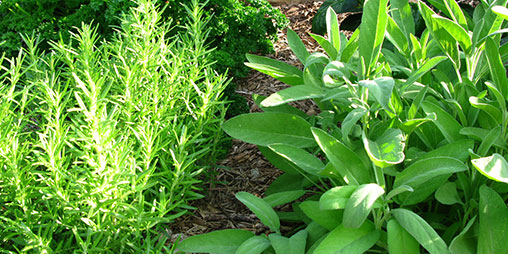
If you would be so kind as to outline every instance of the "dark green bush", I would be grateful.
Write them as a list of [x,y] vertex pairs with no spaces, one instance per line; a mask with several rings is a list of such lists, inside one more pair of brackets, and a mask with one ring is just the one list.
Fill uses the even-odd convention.
[[[5,45],[0,45],[0,52],[4,51],[9,56],[13,56],[23,46],[20,34],[39,34],[41,41],[41,49],[47,49],[49,40],[57,40],[61,37],[67,39],[75,27],[80,27],[82,23],[98,25],[98,34],[105,39],[109,39],[112,34],[114,27],[119,25],[119,15],[135,5],[131,0],[41,0],[37,1],[29,0],[5,0],[0,2],[0,41],[6,41]],[[209,40],[210,46],[217,48],[212,57],[216,62],[215,69],[219,72],[225,72],[229,67],[230,73],[236,76],[245,76],[248,70],[243,64],[245,60],[245,53],[259,52],[266,53],[272,49],[272,43],[277,37],[277,29],[282,29],[287,25],[288,21],[280,11],[274,8],[265,0],[210,0],[205,7],[205,15],[209,17],[209,25],[210,29]],[[171,21],[179,25],[186,19],[186,12],[181,0],[158,0],[159,4],[166,7],[162,18],[167,22]],[[179,30],[174,28],[173,32]]]

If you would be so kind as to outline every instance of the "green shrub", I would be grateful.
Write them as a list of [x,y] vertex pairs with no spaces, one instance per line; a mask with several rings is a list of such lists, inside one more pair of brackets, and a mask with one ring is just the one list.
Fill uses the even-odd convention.
[[150,0],[139,0],[139,6],[123,17],[120,31],[107,43],[99,44],[96,29],[84,24],[69,42],[60,41],[52,43],[48,53],[40,53],[33,38],[26,38],[27,52],[5,62],[0,73],[0,252],[69,253],[158,253],[168,248],[165,224],[189,210],[188,201],[201,197],[196,191],[197,175],[213,163],[222,135],[220,129],[225,113],[225,106],[220,96],[228,81],[225,76],[216,74],[211,67],[211,51],[205,47],[207,30],[204,26],[202,10],[194,0],[181,33],[166,38],[170,23],[160,24],[161,16]]
[[[269,235],[259,235],[240,229],[223,230],[188,238],[177,247],[185,252],[283,254],[289,252],[315,254],[346,253],[350,254],[371,253],[507,253],[506,244],[508,237],[508,150],[506,145],[508,140],[508,79],[504,65],[508,60],[508,44],[501,44],[501,34],[505,29],[503,22],[508,19],[506,1],[482,1],[470,17],[454,0],[432,1],[434,10],[419,0],[417,5],[426,27],[420,37],[415,36],[416,28],[408,0],[366,0],[360,28],[348,39],[339,31],[336,14],[331,7],[325,14],[328,38],[312,35],[325,51],[310,54],[295,32],[288,30],[288,41],[296,57],[302,62],[303,70],[282,62],[250,54],[247,65],[291,86],[267,97],[255,96],[255,100],[265,112],[240,115],[225,122],[222,128],[232,137],[257,145],[266,158],[285,172],[268,187],[264,199],[245,192],[236,193],[236,198],[251,210],[270,231]],[[287,103],[311,98],[319,108],[319,115],[307,115]],[[281,221],[302,223],[288,237],[281,234]],[[273,208],[292,202],[292,211],[278,212]],[[392,47],[382,47],[389,41]]]
[[[70,31],[75,31],[75,27],[80,27],[82,23],[97,25],[97,34],[106,39],[110,39],[116,26],[120,24],[119,15],[136,4],[131,0],[73,0],[69,1],[59,0],[42,0],[38,1],[26,0],[5,0],[0,3],[0,41],[6,40],[6,44],[0,46],[0,52],[5,51],[9,57],[15,55],[19,48],[24,46],[19,34],[30,34],[34,33],[41,38],[40,49],[50,48],[47,42],[63,37],[66,41],[70,36]],[[211,0],[206,2],[204,9],[205,16],[209,18],[210,33],[208,39],[211,46],[218,48],[212,54],[218,72],[225,72],[228,68],[234,76],[245,76],[248,70],[243,64],[245,60],[245,53],[261,52],[266,53],[273,49],[272,43],[277,39],[277,30],[285,27],[289,22],[280,11],[274,8],[265,0]],[[171,30],[173,34],[180,30],[179,26],[185,22],[187,14],[181,0],[159,0],[156,2],[165,8],[162,18],[164,22],[172,21],[178,25]]]

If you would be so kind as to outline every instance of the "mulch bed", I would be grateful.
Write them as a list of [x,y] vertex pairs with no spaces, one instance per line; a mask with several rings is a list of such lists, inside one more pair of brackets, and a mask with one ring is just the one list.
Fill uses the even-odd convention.
[[[234,197],[237,192],[245,191],[261,197],[267,188],[282,172],[275,168],[264,158],[255,145],[245,143],[238,140],[233,140],[233,144],[229,154],[216,168],[216,177],[212,179],[204,191],[205,198],[195,201],[191,205],[197,208],[194,213],[181,217],[171,224],[171,233],[173,240],[222,229],[230,229],[234,228],[249,230],[258,234],[270,232],[244,205]],[[319,46],[308,34],[311,29],[313,18],[323,1],[309,1],[301,3],[276,6],[290,19],[289,29],[295,30],[311,53],[319,50]],[[267,96],[286,87],[283,83],[256,71],[252,70],[246,78],[234,81],[238,84],[236,92],[246,98],[252,112],[260,111],[251,98],[252,94],[258,94]],[[274,45],[275,53],[267,56],[297,66],[302,66],[289,47],[286,37],[286,31],[279,32],[279,41]],[[295,104],[309,114],[315,114],[316,110],[310,101]],[[282,232],[294,229],[292,225],[282,225]]]

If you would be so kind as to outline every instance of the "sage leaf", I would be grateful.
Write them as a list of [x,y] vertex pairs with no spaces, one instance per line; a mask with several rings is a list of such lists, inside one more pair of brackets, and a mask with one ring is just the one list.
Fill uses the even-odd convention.
[[359,53],[364,62],[365,72],[362,72],[363,77],[367,77],[370,73],[371,67],[377,60],[380,54],[381,48],[384,38],[388,21],[387,6],[388,0],[364,0],[363,13],[360,28],[360,36]]
[[358,228],[347,228],[342,225],[337,226],[335,229],[328,234],[314,251],[313,254],[334,254],[338,253],[351,254],[362,254],[373,246],[379,238],[380,234],[379,231],[375,230],[374,225],[368,221]]
[[247,54],[246,58],[250,61],[244,64],[249,67],[256,70],[268,75],[289,85],[299,85],[304,84],[303,77],[303,72],[297,68],[293,66],[283,62],[266,57]]
[[270,149],[281,156],[293,163],[304,171],[310,174],[314,175],[319,176],[319,174],[325,166],[322,161],[306,151],[302,149],[292,146],[281,144],[275,144],[269,146]]
[[451,254],[477,254],[477,238],[472,231],[473,231],[473,225],[477,222],[477,218],[475,215],[468,223],[464,229],[451,241],[449,248]]
[[422,106],[423,110],[428,114],[435,113],[438,118],[433,122],[438,128],[449,143],[457,141],[464,138],[460,133],[462,126],[456,121],[454,117],[440,107],[428,101],[423,101]]
[[326,210],[345,209],[347,202],[353,193],[358,187],[358,185],[346,185],[344,186],[340,186],[332,188],[322,194],[319,201],[319,205],[321,210]]
[[418,242],[414,237],[410,234],[394,219],[390,219],[387,224],[387,238],[388,250],[390,254],[420,254],[420,246]]
[[329,41],[338,52],[341,48],[340,31],[337,16],[333,8],[329,7],[326,12],[326,22],[328,38]]
[[250,143],[262,146],[278,143],[291,145],[302,148],[315,146],[315,142],[311,131],[310,130],[311,124],[299,116],[284,113],[272,112],[266,112],[264,113],[257,113],[245,114],[234,117],[225,122],[222,127],[225,132],[234,138]]
[[287,37],[288,43],[291,49],[300,61],[301,63],[305,63],[308,57],[309,57],[309,53],[306,48],[304,44],[301,40],[296,32],[288,28],[287,31]]
[[318,201],[304,201],[299,205],[300,209],[304,212],[305,215],[321,226],[331,231],[339,225],[341,224],[343,215],[343,210],[320,210]]
[[385,193],[384,189],[380,186],[376,184],[372,183],[373,184],[367,184],[361,185],[352,193],[351,197],[347,201],[343,216],[343,221],[342,225],[345,227],[359,228],[365,221],[367,217],[370,213],[376,200]]
[[491,156],[475,159],[471,161],[473,165],[480,173],[489,178],[496,181],[501,182],[508,183],[508,164],[503,156],[496,153]]
[[280,232],[280,222],[278,216],[272,208],[266,201],[247,192],[240,192],[235,195],[235,197],[250,209],[260,220],[263,224],[269,227],[272,231],[276,232]]
[[264,112],[275,112],[286,113],[301,116],[299,117],[306,118],[307,114],[299,109],[298,109],[287,104],[283,104],[278,106],[265,107],[261,105],[262,101],[268,97],[256,94],[252,94],[252,98],[256,105]]
[[238,248],[235,253],[236,254],[260,254],[265,250],[271,245],[269,239],[268,241],[265,237],[257,236],[253,236],[242,243]]
[[480,254],[508,253],[508,249],[506,247],[506,242],[508,238],[508,210],[504,201],[498,193],[485,185],[480,187],[479,220],[479,233],[478,238],[477,253]]
[[443,204],[448,205],[452,205],[458,203],[462,203],[458,194],[456,184],[453,182],[448,182],[439,187],[435,193],[435,197],[437,201]]
[[381,77],[373,80],[364,80],[359,82],[358,84],[367,88],[370,94],[372,94],[376,100],[383,108],[389,112],[393,113],[389,106],[391,95],[392,97],[392,92],[395,82],[392,77]]
[[371,182],[372,176],[372,172],[368,168],[367,169],[358,155],[336,139],[320,129],[312,128],[311,130],[318,144],[327,157],[337,170],[338,170],[342,177],[344,177],[352,184],[367,183]]
[[291,102],[301,100],[317,98],[323,97],[324,93],[324,90],[318,87],[313,86],[309,85],[303,85],[297,86],[290,87],[274,93],[261,102],[261,106],[266,107],[270,107],[277,106]]
[[285,204],[289,203],[296,200],[305,194],[307,192],[304,190],[296,190],[292,191],[288,191],[276,193],[270,195],[262,199],[266,202],[272,207],[274,207]]
[[200,235],[192,236],[184,240],[178,244],[178,249],[185,252],[190,253],[206,253],[229,254],[234,253],[244,242],[252,237],[254,237],[254,233],[245,230],[235,229],[228,229],[226,230],[221,230],[208,233]]
[[412,236],[431,254],[444,254],[449,253],[446,243],[443,240],[427,222],[415,213],[408,210],[402,208],[398,208],[391,211],[393,215],[399,224]]
[[434,157],[417,161],[406,168],[396,176],[393,186],[394,189],[400,186],[405,185],[412,187],[415,192],[407,193],[401,193],[396,197],[396,201],[401,204],[407,205],[416,204],[424,200],[440,187],[453,173],[461,172],[467,170],[467,166],[459,160],[449,157]]
[[272,246],[275,251],[276,254],[288,254],[290,247],[289,239],[286,237],[282,236],[279,234],[270,234],[268,237]]
[[285,254],[305,254],[306,240],[307,242],[308,232],[305,230],[301,230],[289,238],[289,244],[290,248],[289,249],[289,253],[285,251]]
[[376,166],[383,168],[400,163],[404,160],[405,156],[403,152],[405,145],[405,137],[400,129],[394,129],[390,128],[385,131],[376,141],[372,141],[366,138],[364,133],[363,136],[363,140],[364,146],[370,158]]

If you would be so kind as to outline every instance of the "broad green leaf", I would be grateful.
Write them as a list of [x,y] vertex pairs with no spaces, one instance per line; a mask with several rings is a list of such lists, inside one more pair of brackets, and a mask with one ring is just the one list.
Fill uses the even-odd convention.
[[189,237],[178,244],[178,249],[185,252],[190,253],[205,253],[228,254],[236,253],[235,252],[244,242],[254,236],[254,233],[245,230],[233,229],[227,229]]
[[[322,67],[317,65],[313,65],[308,68],[304,68],[304,77],[303,75],[305,85],[308,85],[316,87],[322,87],[325,85],[324,84],[321,78],[319,77],[321,74]],[[311,56],[307,59],[312,60],[313,56],[312,54]]]
[[393,165],[401,163],[404,159],[405,137],[400,129],[390,129],[392,128],[386,130],[383,134],[374,141],[367,139],[363,134],[363,140],[364,146],[370,158],[376,166],[383,168]]
[[327,29],[328,39],[329,41],[337,51],[339,51],[341,47],[340,31],[337,16],[333,8],[328,8],[326,14],[326,19]]
[[508,98],[508,79],[506,75],[506,69],[505,69],[499,53],[499,45],[491,38],[487,38],[485,48],[486,56],[491,75],[495,86],[500,92],[504,98]]
[[439,187],[435,193],[435,196],[436,200],[443,204],[448,205],[452,205],[458,203],[462,203],[458,194],[456,184],[453,182],[448,182],[443,185]]
[[459,5],[455,0],[443,0],[447,10],[449,11],[449,14],[452,19],[456,24],[460,25],[463,29],[467,29],[468,27],[466,18],[462,10],[462,9]]
[[306,63],[305,61],[304,65],[306,69],[310,66],[314,64],[327,65],[330,61],[329,57],[325,54],[320,52],[316,52],[314,53],[313,53],[308,57]]
[[373,207],[374,203],[379,197],[385,193],[384,189],[380,186],[372,183],[373,184],[367,184],[361,185],[353,192],[351,196],[348,200],[344,211],[343,220],[343,226],[346,227],[359,228],[365,221],[367,217],[370,213]]
[[[491,8],[497,5],[506,7],[506,0],[489,0],[489,5],[486,9],[481,5],[477,6],[476,10],[477,9],[484,10],[484,11],[479,13],[478,18],[484,21],[483,23],[483,27],[479,36],[479,38],[488,38],[488,34],[490,34],[501,29],[503,24],[504,19],[492,11],[491,12]],[[475,9],[475,15],[476,11]]]
[[409,120],[406,121],[400,124],[399,127],[402,131],[408,135],[410,134],[420,126],[425,123],[428,122],[433,121],[437,119],[436,115],[434,113],[430,113],[432,114],[428,114],[425,118],[417,118]]
[[246,56],[249,62],[244,64],[249,67],[259,71],[263,73],[273,77],[289,85],[300,85],[304,83],[303,78],[303,72],[297,68],[293,66],[283,62],[265,57],[248,54]]
[[263,224],[269,227],[272,231],[276,232],[280,232],[280,222],[278,216],[272,208],[266,201],[247,192],[240,192],[235,195],[235,197],[250,209],[260,220]]
[[376,243],[380,238],[382,233],[378,230],[374,230],[357,240],[349,244],[343,248],[334,252],[334,254],[343,254],[360,253],[364,253],[370,250]]
[[496,14],[501,17],[505,19],[506,20],[508,20],[508,9],[506,7],[497,5],[495,6],[493,6],[491,10]]
[[493,145],[495,141],[501,138],[502,138],[501,131],[501,126],[497,126],[489,131],[488,135],[485,138],[480,144],[480,145],[477,150],[477,154],[481,156],[486,156],[488,152]]
[[345,63],[349,62],[351,58],[357,51],[359,47],[359,37],[360,31],[358,28],[351,36],[342,53],[340,57],[340,61]]
[[276,153],[267,147],[261,146],[257,146],[259,151],[260,151],[265,158],[266,159],[274,166],[278,169],[286,173],[295,175],[299,176],[301,173],[300,169],[290,161]]
[[[485,129],[474,127],[465,127],[460,130],[460,134],[467,136],[468,136],[473,139],[478,141],[482,141],[486,139],[490,131]],[[493,145],[494,145],[501,148],[506,148],[506,142],[501,138],[503,137],[499,137],[499,138],[495,140]]]
[[407,55],[408,51],[409,43],[407,37],[401,29],[394,20],[394,19],[389,16],[388,19],[386,31],[386,37],[399,51],[405,55]]
[[429,71],[431,70],[438,64],[445,60],[447,58],[444,56],[436,56],[430,59],[429,59],[415,71],[411,73],[411,74],[403,86],[404,87],[410,86],[412,84],[419,79]]
[[[379,237],[379,231],[375,230],[374,225],[368,221],[358,228],[347,228],[342,225],[340,225],[328,234],[314,251],[313,254],[334,254],[338,253],[357,254],[362,254],[375,244]],[[343,252],[348,251],[350,252]]]
[[394,20],[406,37],[409,38],[410,34],[415,34],[415,26],[412,11],[408,0],[390,0],[390,8],[391,8],[390,12]]
[[274,181],[273,181],[265,192],[265,195],[271,195],[273,194],[287,191],[302,190],[304,189],[305,182],[305,178],[301,175],[297,174],[286,173],[281,175]]
[[272,207],[274,207],[285,204],[289,203],[296,200],[305,194],[307,192],[304,190],[296,190],[292,191],[289,191],[281,192],[269,195],[262,199],[266,202]]
[[[344,63],[336,61],[332,61],[325,66],[322,77],[325,86],[330,87],[335,87],[343,85],[350,77],[350,71],[344,64]],[[345,89],[348,93],[349,96],[349,90]]]
[[384,109],[392,113],[393,113],[389,106],[391,95],[392,97],[392,91],[395,84],[393,78],[389,77],[382,77],[372,80],[364,80],[359,82],[359,85],[362,86],[367,87],[370,95],[373,95],[377,102],[381,104]]
[[260,254],[265,250],[271,245],[269,239],[268,241],[265,237],[257,236],[253,236],[241,244],[236,251],[235,254]]
[[485,82],[485,86],[487,86],[490,93],[493,94],[496,99],[497,102],[500,107],[501,111],[504,112],[507,110],[506,104],[506,100],[505,99],[501,93],[495,86],[495,85],[489,82]]
[[287,31],[287,37],[288,43],[291,49],[300,61],[301,63],[305,63],[308,57],[309,57],[309,53],[306,48],[304,44],[299,37],[297,33],[292,30],[288,28]]
[[504,201],[498,193],[485,185],[480,187],[479,220],[479,233],[477,249],[477,254],[489,254],[508,253],[508,250],[506,246],[506,242],[508,238],[508,210]]
[[290,247],[289,238],[282,236],[279,234],[270,234],[268,237],[272,246],[275,251],[276,254],[289,254],[290,250]]
[[291,114],[299,116],[303,118],[307,118],[307,114],[299,109],[298,109],[287,104],[285,104],[277,106],[269,107],[265,107],[261,106],[261,102],[268,97],[256,94],[253,94],[252,97],[253,100],[260,109],[265,112],[275,112]]
[[407,119],[414,119],[421,106],[421,104],[423,101],[427,92],[428,88],[427,86],[419,91],[413,100],[413,102],[410,107],[407,114]]
[[440,25],[442,27],[451,35],[455,38],[465,53],[469,55],[471,52],[472,42],[471,38],[466,30],[461,26],[453,21],[450,20],[445,18],[438,15],[434,15],[433,17]]
[[503,156],[496,153],[491,156],[472,160],[471,162],[476,169],[482,174],[487,177],[493,180],[500,182],[508,183],[508,164]]
[[469,99],[470,104],[474,107],[482,110],[489,115],[495,120],[496,120],[496,124],[501,124],[502,118],[502,114],[503,114],[500,110],[496,105],[493,105],[487,101],[479,98],[475,96],[470,96]]
[[319,174],[325,166],[322,161],[306,151],[302,149],[287,145],[281,144],[275,144],[269,146],[270,149],[281,156],[293,163],[304,171],[311,174],[315,175],[319,175]]
[[384,39],[387,24],[388,20],[387,7],[388,0],[365,0],[364,2],[362,19],[360,27],[360,36],[359,53],[364,62],[365,69],[365,73],[362,73],[362,77],[368,77],[370,73],[371,67],[377,60],[380,54],[381,47]]
[[308,233],[307,244],[307,246],[311,246],[315,243],[321,238],[329,232],[330,231],[321,226],[317,223],[313,221],[310,223],[309,223],[305,229]]
[[324,90],[318,87],[313,86],[309,85],[301,85],[299,86],[295,86],[287,88],[272,94],[261,102],[261,106],[265,107],[269,107],[276,106],[284,104],[295,101],[322,97],[324,94]]
[[343,215],[343,210],[320,210],[318,201],[303,201],[299,206],[304,213],[308,217],[321,226],[331,231],[339,225],[341,224]]
[[394,188],[387,194],[386,199],[387,200],[389,200],[394,197],[402,193],[407,192],[414,192],[414,189],[410,186],[406,185],[402,185],[395,188]]
[[428,101],[424,101],[422,104],[423,109],[427,114],[434,113],[436,114],[437,118],[433,123],[436,125],[448,142],[451,143],[459,140],[465,138],[460,133],[462,126],[456,121],[454,117],[440,107]]
[[287,251],[283,253],[285,254],[305,254],[305,250],[308,233],[306,230],[300,230],[300,231],[289,238],[289,244],[290,248],[289,249],[289,253]]
[[348,140],[348,136],[354,126],[367,112],[368,111],[362,108],[355,108],[347,114],[347,115],[342,122],[341,130],[342,134],[343,140]]
[[455,173],[467,170],[466,165],[459,160],[449,157],[433,157],[427,159],[419,160],[412,164],[397,175],[394,182],[393,187],[394,189],[400,186],[405,185],[412,187],[415,191],[411,193],[400,193],[397,197],[401,204],[409,205],[418,203],[424,200],[436,190],[454,173]]
[[322,36],[315,34],[310,33],[310,35],[325,51],[332,60],[337,60],[339,54],[338,52],[328,40]]
[[431,9],[427,5],[421,1],[418,1],[419,10],[426,24],[427,30],[428,28],[433,38],[437,40],[438,44],[446,55],[448,56],[455,66],[460,66],[460,60],[458,46],[457,42],[453,36],[451,35],[439,24],[434,16],[436,13]]
[[302,148],[315,146],[315,142],[310,129],[311,125],[301,117],[294,115],[284,113],[272,112],[267,112],[263,113],[257,113],[245,114],[234,117],[225,122],[222,127],[225,132],[234,138],[250,143],[262,146],[266,146],[277,143],[287,144]]
[[420,254],[420,247],[418,242],[394,219],[390,219],[387,224],[387,238],[388,250],[390,254]]
[[372,178],[372,173],[363,163],[356,153],[355,153],[336,139],[320,129],[312,128],[311,130],[317,143],[330,161],[343,177],[345,177],[352,184],[370,183]]
[[477,254],[477,238],[472,231],[472,227],[476,222],[476,215],[468,223],[461,233],[454,238],[451,242],[449,248],[451,254]]
[[321,210],[327,210],[344,209],[349,199],[353,193],[358,187],[358,185],[346,185],[344,186],[340,186],[332,188],[322,194],[319,201],[319,205]]
[[390,211],[400,225],[415,239],[431,254],[444,254],[449,253],[448,249],[445,242],[442,239],[428,223],[423,219],[415,213],[405,209],[400,208]]

